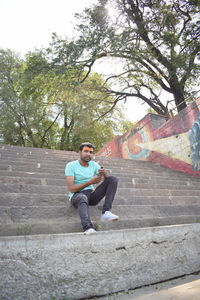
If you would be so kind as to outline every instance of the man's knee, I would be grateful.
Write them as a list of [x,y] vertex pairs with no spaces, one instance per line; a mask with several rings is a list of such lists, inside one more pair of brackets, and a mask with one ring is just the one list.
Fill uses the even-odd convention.
[[81,193],[77,193],[74,198],[73,200],[72,198],[72,204],[77,207],[81,204],[85,203],[86,204],[88,205],[88,198],[85,194]]
[[108,180],[108,182],[114,184],[112,183],[117,184],[118,182],[118,178],[114,176],[110,176],[105,179]]
[[80,194],[77,199],[78,199],[78,202],[81,203],[87,203],[88,205],[88,197],[84,194],[80,193]]

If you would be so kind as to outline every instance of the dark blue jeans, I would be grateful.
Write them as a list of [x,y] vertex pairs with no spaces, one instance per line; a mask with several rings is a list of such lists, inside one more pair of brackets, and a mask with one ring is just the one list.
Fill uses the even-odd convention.
[[90,228],[93,228],[93,226],[90,218],[88,206],[90,205],[93,206],[98,204],[102,199],[105,195],[105,201],[103,206],[102,213],[111,209],[114,198],[116,193],[118,181],[116,177],[112,176],[108,176],[110,177],[105,178],[103,182],[99,185],[97,187],[94,191],[92,190],[85,190],[78,192],[74,193],[74,194],[71,199],[71,203],[74,207],[78,208],[79,214],[81,221],[82,226],[84,231]]

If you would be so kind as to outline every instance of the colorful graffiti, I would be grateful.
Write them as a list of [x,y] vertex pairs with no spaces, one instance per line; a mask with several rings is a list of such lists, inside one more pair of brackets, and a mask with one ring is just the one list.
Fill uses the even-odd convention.
[[193,170],[200,171],[200,114],[199,112],[198,118],[194,123],[191,129],[188,134],[189,135],[190,145],[190,155],[192,162]]
[[122,157],[124,158],[140,160],[144,160],[149,156],[150,152],[147,148],[142,148],[139,144],[144,143],[153,140],[153,138],[150,126],[152,122],[149,122],[149,116],[147,116],[147,117],[140,121],[135,128],[134,128],[126,134],[123,137],[121,145]]
[[143,143],[138,145],[139,146],[146,149],[160,153],[161,153],[169,157],[183,161],[187,163],[191,164],[191,160],[188,154],[190,146],[188,138],[187,133],[183,133],[183,134],[176,135],[169,137],[161,139],[155,140],[152,142]]
[[143,160],[152,161],[158,163],[163,166],[195,175],[200,176],[200,106],[200,99],[198,99],[189,105],[173,118],[167,121],[161,116],[151,114],[147,114],[143,119],[139,121],[133,129],[121,136],[119,136],[104,146],[97,154],[98,155],[116,157],[120,157],[128,159]]

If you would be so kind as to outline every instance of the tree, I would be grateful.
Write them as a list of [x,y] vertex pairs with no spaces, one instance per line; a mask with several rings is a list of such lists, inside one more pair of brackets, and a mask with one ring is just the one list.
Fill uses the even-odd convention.
[[[76,62],[90,72],[92,67],[96,60],[104,58],[114,58],[113,63],[117,59],[123,64],[123,68],[118,74],[114,74],[105,81],[114,84],[119,88],[105,88],[115,99],[124,100],[128,97],[133,97],[138,98],[145,102],[159,114],[169,116],[168,105],[170,101],[174,101],[175,105],[179,111],[186,107],[186,101],[187,97],[193,95],[199,83],[199,76],[200,71],[198,62],[200,49],[200,37],[199,0],[98,0],[97,4],[91,8],[86,9],[83,14],[77,16],[79,19],[78,29],[79,37],[76,42],[73,42],[73,53],[77,53]],[[60,43],[60,52],[64,58],[66,51]],[[167,93],[167,99],[163,101],[163,92]]]
[[[45,52],[40,51],[27,55],[25,60],[20,59],[15,53],[9,50],[0,50],[0,107],[1,119],[0,126],[2,142],[18,145],[38,147],[43,147],[70,150],[77,150],[77,145],[85,140],[89,140],[97,145],[97,151],[105,143],[113,137],[113,133],[116,123],[109,112],[113,106],[112,98],[97,88],[102,85],[102,79],[100,75],[96,74],[90,74],[82,84],[78,84],[78,78],[80,74],[78,69],[69,68],[61,70],[48,59]],[[115,108],[115,115],[120,114],[120,109]]]
[[46,87],[46,78],[40,74],[31,73],[27,71],[30,66],[28,60],[25,62],[18,57],[15,53],[9,50],[0,50],[0,64],[1,68],[0,75],[0,101],[1,115],[3,127],[3,139],[5,143],[7,143],[37,147],[43,147],[46,143],[46,136],[49,131],[54,129],[52,127],[59,115],[59,111],[54,118],[55,113],[49,107],[51,96],[49,96],[44,87]]

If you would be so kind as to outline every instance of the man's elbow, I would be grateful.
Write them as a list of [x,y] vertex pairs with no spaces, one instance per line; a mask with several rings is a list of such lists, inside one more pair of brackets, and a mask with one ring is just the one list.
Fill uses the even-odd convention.
[[73,193],[77,192],[77,189],[73,186],[67,186],[67,188],[69,192]]
[[74,193],[74,191],[73,187],[69,186],[67,186],[68,191],[72,193]]

